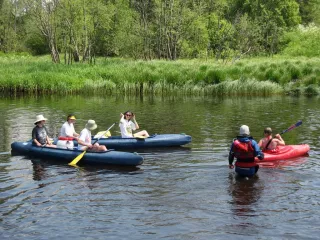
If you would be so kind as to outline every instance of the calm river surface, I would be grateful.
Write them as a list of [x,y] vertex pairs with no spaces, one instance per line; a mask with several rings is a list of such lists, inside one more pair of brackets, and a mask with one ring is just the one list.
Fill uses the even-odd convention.
[[[0,98],[0,239],[182,239],[319,239],[320,191],[319,141],[320,137],[320,98],[273,97],[269,98],[251,98],[247,97],[223,98],[146,97],[142,98],[129,97],[94,97],[72,96],[67,97],[48,96],[46,97]],[[56,136],[68,113],[74,113],[77,118],[76,129],[79,133],[88,119],[95,119],[98,125],[97,131],[105,130],[114,122],[119,120],[119,114],[129,109],[136,113],[138,124],[150,133],[186,133],[193,137],[192,143],[183,148],[146,150],[138,151],[145,159],[144,164],[137,168],[88,167],[75,168],[68,165],[10,155],[10,144],[14,141],[24,141],[30,139],[36,114],[42,114],[48,119],[47,125],[52,137]],[[234,172],[228,169],[227,157],[229,147],[241,124],[249,125],[253,138],[261,139],[264,126],[271,126],[275,132],[280,132],[300,120],[304,121],[302,126],[282,135],[287,144],[308,143],[311,148],[309,156],[290,161],[273,168],[261,168],[257,177],[249,180],[236,178]],[[113,135],[118,135],[119,127],[114,127],[111,131]]]

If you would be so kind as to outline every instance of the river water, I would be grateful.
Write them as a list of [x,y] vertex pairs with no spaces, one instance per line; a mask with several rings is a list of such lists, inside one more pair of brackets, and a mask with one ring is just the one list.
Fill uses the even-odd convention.
[[[319,164],[320,102],[319,98],[296,98],[279,96],[267,98],[236,97],[232,98],[143,97],[94,97],[74,96],[62,97],[54,96],[38,97],[34,96],[16,98],[0,97],[0,239],[209,239],[319,239],[320,191]],[[76,168],[63,164],[10,155],[10,144],[14,141],[24,141],[30,139],[36,114],[43,114],[48,120],[46,125],[52,137],[56,136],[67,115],[73,112],[77,118],[76,129],[79,133],[88,119],[95,119],[98,125],[97,131],[104,131],[114,122],[119,120],[119,113],[131,109],[135,114],[140,127],[151,133],[185,133],[192,136],[192,143],[183,148],[142,150],[137,151],[145,158],[144,164],[136,168],[94,167],[82,167]],[[257,177],[250,179],[239,179],[228,167],[227,157],[230,144],[238,132],[240,125],[245,124],[249,125],[252,136],[258,140],[262,137],[263,127],[270,126],[276,132],[280,132],[299,120],[303,121],[302,126],[282,135],[287,144],[308,143],[311,149],[309,156],[278,164],[273,168],[260,168]],[[119,127],[114,127],[110,133],[118,136]]]

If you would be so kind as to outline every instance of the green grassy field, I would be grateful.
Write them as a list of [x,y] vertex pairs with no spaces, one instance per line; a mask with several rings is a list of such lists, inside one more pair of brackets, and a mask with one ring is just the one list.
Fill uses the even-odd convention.
[[23,93],[32,94],[50,93],[63,94],[77,93],[88,94],[114,94],[139,95],[143,94],[164,95],[182,94],[187,95],[252,95],[265,96],[277,94],[316,95],[320,93],[320,58],[286,58],[282,57],[241,59],[234,63],[225,64],[211,60],[189,60],[167,61],[162,60],[144,61],[136,61],[127,59],[111,58],[98,58],[95,65],[91,65],[79,63],[71,65],[57,64],[51,63],[49,56],[35,57],[24,55],[9,55],[1,54],[0,59],[0,91],[15,94]]

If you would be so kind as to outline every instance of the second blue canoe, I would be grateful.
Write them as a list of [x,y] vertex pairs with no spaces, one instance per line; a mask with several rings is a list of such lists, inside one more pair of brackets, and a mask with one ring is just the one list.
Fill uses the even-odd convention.
[[[172,147],[176,147],[188,144],[192,140],[191,136],[184,134],[156,134],[146,138],[142,139],[136,138],[123,138],[120,136],[112,136],[108,138],[99,138],[99,144],[104,145],[109,149],[121,149],[151,148]],[[94,142],[97,139],[93,139]]]

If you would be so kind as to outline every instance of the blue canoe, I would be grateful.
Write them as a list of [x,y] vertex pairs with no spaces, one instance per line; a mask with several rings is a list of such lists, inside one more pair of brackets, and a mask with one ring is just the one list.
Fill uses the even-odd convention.
[[[15,142],[11,144],[11,149],[12,155],[24,155],[46,159],[53,159],[59,162],[70,162],[80,154],[83,152],[79,150],[63,149],[59,148],[39,147],[32,145],[31,141],[27,142]],[[135,166],[143,164],[143,157],[135,153],[122,152],[111,150],[104,152],[86,152],[83,157],[79,162],[79,164],[83,164],[94,165],[98,164],[111,165],[116,165]]]
[[[192,139],[191,136],[184,134],[156,134],[146,138],[123,138],[120,136],[112,136],[108,138],[100,138],[98,142],[101,145],[105,145],[109,149],[126,149],[149,148],[173,147],[185,145],[191,142]],[[97,140],[93,138],[93,141]]]

